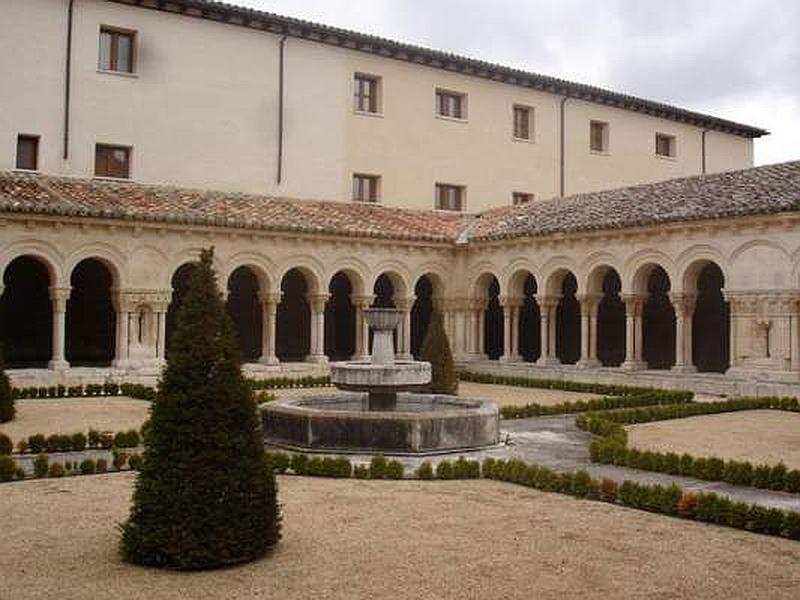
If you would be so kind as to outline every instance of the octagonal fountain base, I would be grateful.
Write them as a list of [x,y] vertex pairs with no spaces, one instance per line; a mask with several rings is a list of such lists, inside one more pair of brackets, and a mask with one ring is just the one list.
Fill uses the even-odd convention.
[[452,396],[414,393],[398,393],[395,407],[390,411],[370,410],[367,393],[337,393],[268,403],[262,407],[262,423],[266,443],[296,449],[329,452],[342,452],[404,454],[430,454],[482,448],[499,443],[499,411],[495,404],[487,401],[463,399]]

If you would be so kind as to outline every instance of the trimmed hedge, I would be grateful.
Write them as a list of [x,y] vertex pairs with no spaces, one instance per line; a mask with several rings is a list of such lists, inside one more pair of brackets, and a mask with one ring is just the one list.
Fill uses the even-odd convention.
[[800,493],[800,469],[789,470],[781,462],[777,465],[754,465],[748,462],[726,460],[716,457],[695,457],[691,455],[641,450],[627,447],[628,437],[623,425],[642,423],[745,410],[770,409],[800,412],[800,405],[795,398],[768,397],[764,398],[743,398],[711,403],[701,403],[666,405],[641,408],[610,410],[576,416],[576,427],[602,437],[592,441],[590,448],[591,459],[596,462],[689,477],[711,481],[721,481],[735,485]]
[[325,375],[323,376],[305,376],[297,378],[289,377],[277,377],[261,379],[248,379],[247,382],[253,390],[258,390],[288,388],[325,387],[331,385],[330,380],[330,376]]
[[[101,433],[90,429],[88,435],[81,432],[70,434],[53,434],[46,436],[40,433],[31,435],[25,440],[19,440],[17,444],[17,451],[21,454],[28,452],[35,454],[46,452],[61,452],[82,451],[87,448],[92,449],[134,448],[141,444],[142,436],[137,430],[131,430],[114,434],[110,432]],[[0,455],[6,448],[3,438],[8,437],[0,433]],[[11,447],[9,438],[8,454],[11,454]]]

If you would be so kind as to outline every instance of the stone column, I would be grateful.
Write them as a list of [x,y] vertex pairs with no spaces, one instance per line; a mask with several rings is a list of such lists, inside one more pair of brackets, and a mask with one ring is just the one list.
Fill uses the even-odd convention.
[[537,295],[536,297],[540,310],[540,326],[541,354],[536,364],[542,366],[553,366],[562,364],[556,355],[556,313],[560,296],[541,296]]
[[684,293],[670,293],[670,299],[674,308],[676,317],[675,364],[671,370],[681,373],[689,373],[696,372],[696,368],[693,364],[692,353],[692,322],[696,301],[696,295]]
[[637,370],[646,369],[647,365],[643,358],[643,352],[642,317],[644,305],[647,299],[647,295],[635,294],[625,294],[621,296],[625,305],[626,313],[626,349],[625,360],[620,367],[627,370]]
[[324,353],[325,315],[325,308],[329,295],[327,294],[319,294],[308,297],[311,309],[310,355],[307,357],[307,361],[317,363],[324,363],[328,360]]
[[356,333],[356,344],[354,360],[369,360],[369,327],[364,316],[364,310],[370,307],[374,300],[374,296],[358,296],[351,299],[355,309]]
[[397,340],[398,352],[396,358],[398,360],[412,360],[411,347],[411,310],[414,300],[413,298],[401,298],[396,301],[396,307],[404,311],[402,319],[397,331],[398,338]]
[[484,300],[479,301],[478,308],[476,308],[475,317],[477,321],[476,328],[476,349],[475,351],[477,358],[486,360],[487,356],[485,352],[485,323],[486,301]]
[[166,317],[168,309],[168,303],[163,303],[157,307],[155,315],[157,321],[156,354],[156,358],[159,362],[163,362],[165,360],[166,340]]
[[518,328],[519,308],[522,302],[519,298],[501,297],[500,302],[503,309],[504,339],[504,347],[503,354],[499,360],[503,362],[520,362],[518,336]]
[[71,287],[58,288],[60,287],[51,287],[49,291],[52,305],[52,348],[51,359],[48,364],[48,368],[55,370],[64,369],[69,367],[69,363],[65,360],[65,318],[67,301],[71,292]]
[[123,292],[119,290],[112,290],[115,310],[116,310],[116,337],[115,352],[112,366],[118,368],[124,368],[128,366],[129,360],[129,341],[131,310],[130,303]]
[[594,294],[584,294],[579,297],[581,316],[581,357],[577,364],[581,367],[588,368],[592,368],[600,366],[600,362],[596,359],[597,345],[597,315],[599,304],[602,299],[602,295]]
[[789,316],[790,361],[790,370],[795,373],[800,373],[800,298],[796,298],[793,302],[791,312]]
[[261,355],[259,359],[259,363],[267,365],[275,365],[280,363],[276,355],[276,333],[277,307],[281,300],[282,293],[265,293],[263,292],[258,294],[262,309],[262,344]]

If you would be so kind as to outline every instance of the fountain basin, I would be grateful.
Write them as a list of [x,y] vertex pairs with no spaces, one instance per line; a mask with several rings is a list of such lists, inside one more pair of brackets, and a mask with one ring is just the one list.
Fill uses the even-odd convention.
[[367,393],[339,393],[331,396],[318,396],[271,402],[262,407],[262,422],[265,439],[268,444],[296,449],[343,452],[382,452],[398,454],[422,454],[472,449],[494,445],[499,442],[499,412],[497,406],[487,401],[464,399],[445,395],[410,393],[398,393],[396,407],[391,411],[369,411]]
[[391,364],[375,364],[368,361],[351,362],[334,363],[330,364],[331,382],[338,388],[351,391],[366,391],[370,390],[397,391],[406,390],[426,386],[431,380],[431,363],[415,361],[396,361]]

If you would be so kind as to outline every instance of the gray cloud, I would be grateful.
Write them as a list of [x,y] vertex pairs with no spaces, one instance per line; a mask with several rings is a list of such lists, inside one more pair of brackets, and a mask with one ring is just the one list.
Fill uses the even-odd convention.
[[431,47],[671,103],[769,129],[773,134],[756,142],[757,164],[800,158],[795,141],[800,134],[800,2],[793,0],[673,0],[669,2],[649,0],[561,0],[557,2],[538,0],[290,0],[232,0],[248,6]]

